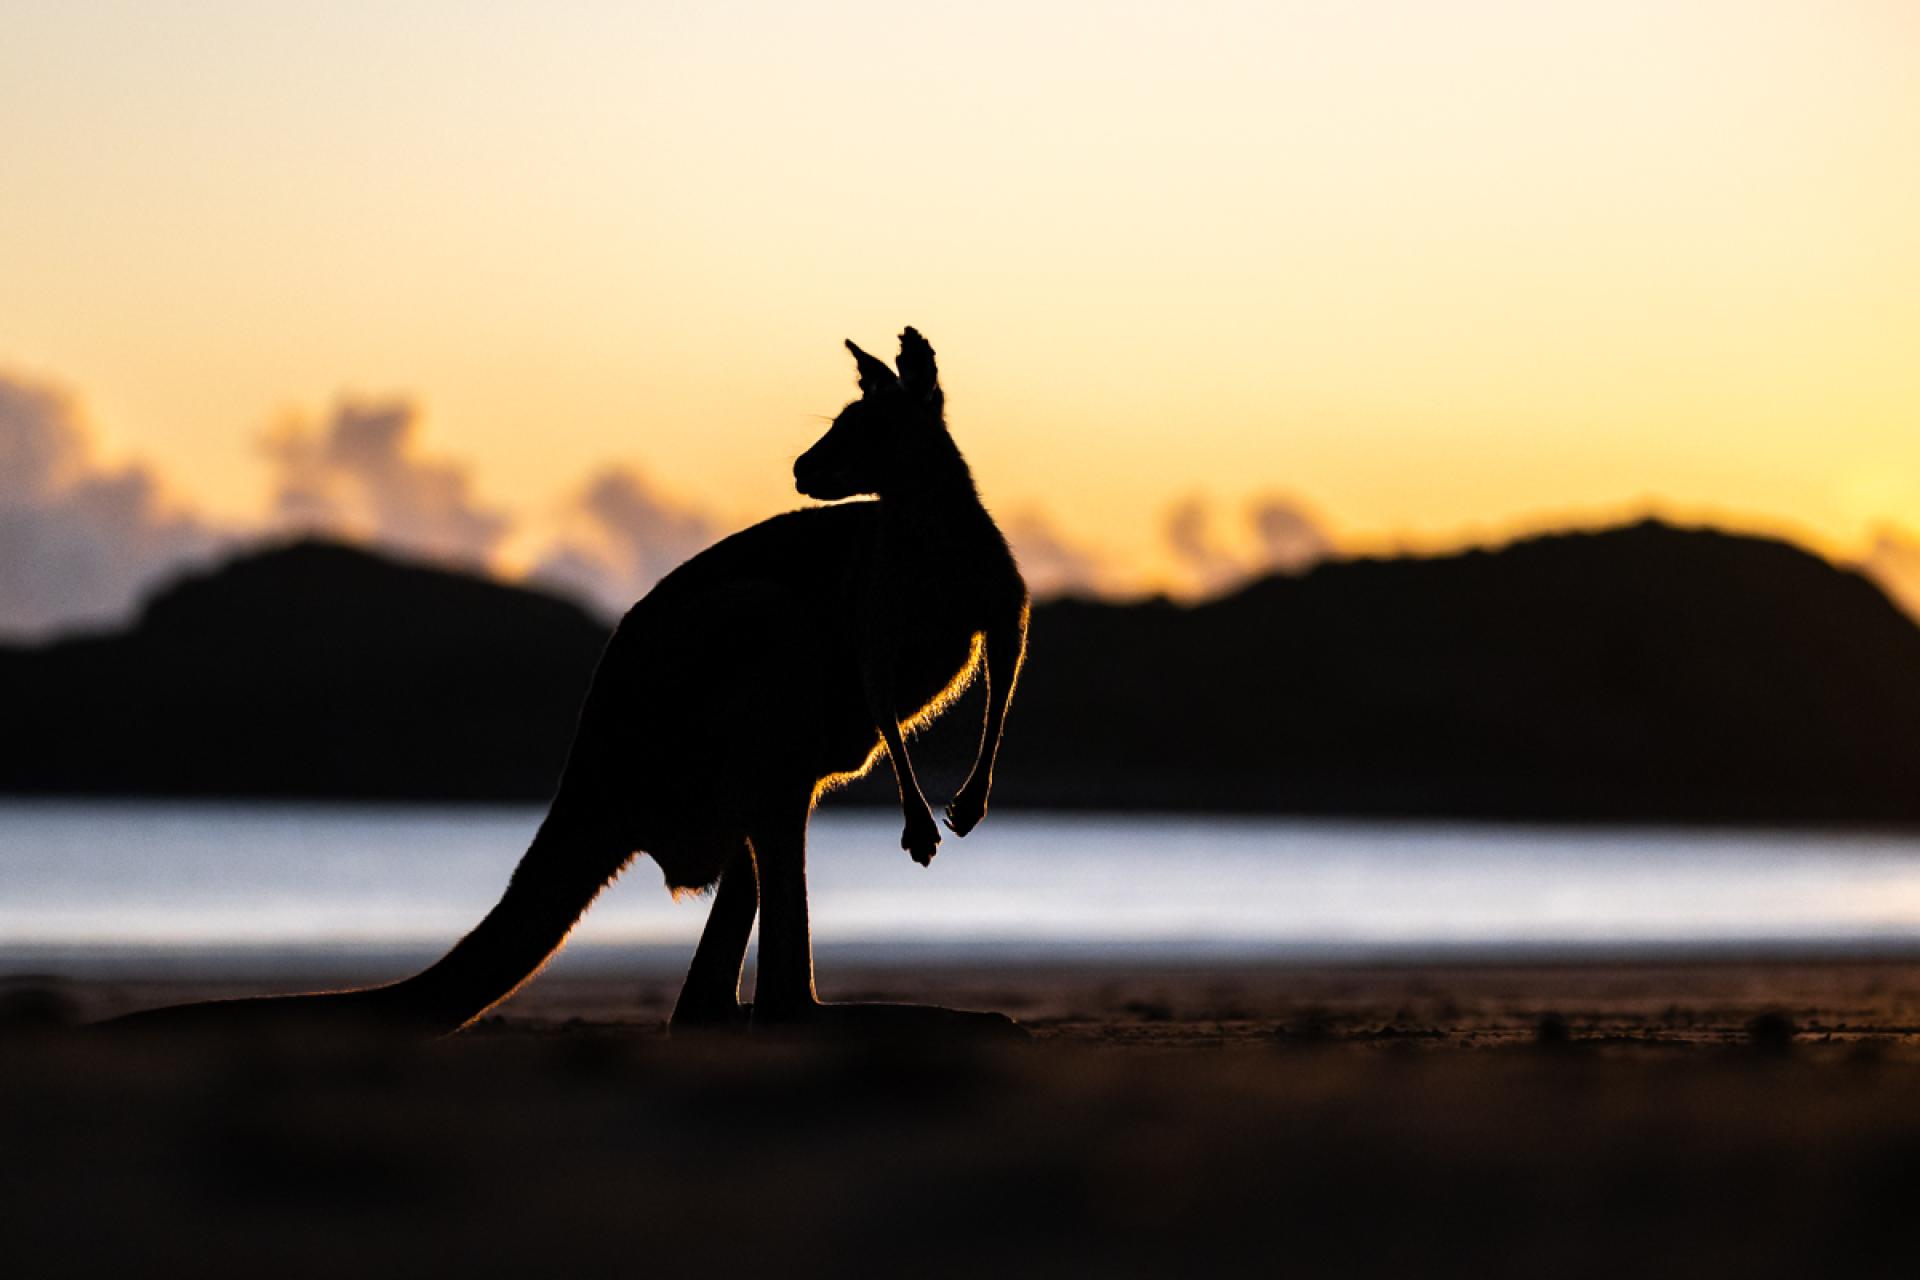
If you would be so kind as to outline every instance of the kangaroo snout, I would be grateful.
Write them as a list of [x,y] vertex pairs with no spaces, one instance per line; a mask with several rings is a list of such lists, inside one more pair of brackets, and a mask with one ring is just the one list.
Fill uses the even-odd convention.
[[812,463],[804,456],[795,461],[793,471],[796,490],[804,496],[820,500],[836,500],[850,496],[854,491],[846,476],[837,469]]

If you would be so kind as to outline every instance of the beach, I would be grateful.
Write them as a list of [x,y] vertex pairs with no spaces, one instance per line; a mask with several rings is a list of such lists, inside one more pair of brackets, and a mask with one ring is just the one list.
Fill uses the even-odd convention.
[[287,979],[22,976],[6,981],[0,1061],[9,1270],[16,1274],[648,1273],[1161,1275],[1227,1272],[1334,1274],[1904,1274],[1911,1197],[1920,1167],[1920,960],[1724,956],[1637,962],[1422,964],[839,964],[823,987],[827,998],[930,1001],[1010,1012],[1033,1034],[1018,1046],[865,1044],[663,1034],[677,974],[549,973],[459,1037],[423,1046],[350,1038],[121,1040],[72,1025],[151,1004],[304,985]]

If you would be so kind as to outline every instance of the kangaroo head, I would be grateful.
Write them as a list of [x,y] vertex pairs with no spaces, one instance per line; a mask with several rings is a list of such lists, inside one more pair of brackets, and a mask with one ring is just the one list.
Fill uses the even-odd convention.
[[943,416],[943,394],[939,386],[933,348],[910,326],[901,335],[896,371],[849,340],[845,343],[856,361],[861,397],[843,408],[825,435],[794,462],[795,487],[805,496],[829,501],[864,494],[883,495],[918,476],[952,451]]

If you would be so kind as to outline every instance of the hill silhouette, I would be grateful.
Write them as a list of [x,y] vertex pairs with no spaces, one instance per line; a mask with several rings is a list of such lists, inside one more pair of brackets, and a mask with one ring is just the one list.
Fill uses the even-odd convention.
[[[996,805],[1601,820],[1920,822],[1920,629],[1866,580],[1783,542],[1651,523],[1534,538],[1495,551],[1329,563],[1299,577],[1271,577],[1203,606],[1057,601],[1035,609],[1032,650],[998,774]],[[578,607],[549,595],[337,545],[303,543],[256,553],[161,591],[128,631],[0,652],[0,791],[41,793],[541,800],[557,777],[606,627]],[[931,734],[924,755],[965,762],[979,721],[964,710]],[[893,801],[885,778],[860,795]]]
[[0,702],[10,709],[0,737],[0,787],[13,792],[518,800],[546,798],[564,760],[576,713],[608,629],[572,603],[470,575],[403,563],[351,546],[306,541],[241,557],[210,573],[181,580],[150,599],[130,631],[0,652]]
[[1299,578],[1272,577],[1197,609],[1058,603],[1035,625],[1033,680],[1009,743],[1002,794],[1007,801],[1288,812],[1646,820],[1916,822],[1920,813],[1920,629],[1866,579],[1783,542],[1646,523],[1602,531],[1541,536],[1490,552],[1327,564]]

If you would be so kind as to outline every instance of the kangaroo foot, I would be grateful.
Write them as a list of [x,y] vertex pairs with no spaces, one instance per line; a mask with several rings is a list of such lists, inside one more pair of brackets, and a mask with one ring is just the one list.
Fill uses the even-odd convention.
[[757,1033],[772,1032],[776,1034],[788,1032],[857,1040],[1021,1041],[1031,1038],[1028,1032],[1012,1019],[997,1012],[966,1011],[928,1005],[881,1003],[818,1003],[777,1010],[765,1007],[754,1013],[752,1028]]

